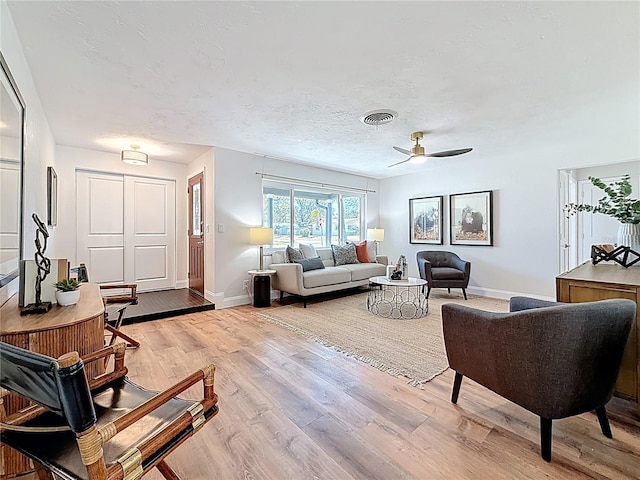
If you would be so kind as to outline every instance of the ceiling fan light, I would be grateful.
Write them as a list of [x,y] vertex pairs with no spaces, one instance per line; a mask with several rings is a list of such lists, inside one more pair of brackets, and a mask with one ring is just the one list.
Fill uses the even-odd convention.
[[412,155],[410,159],[410,163],[417,164],[421,164],[425,162],[426,162],[427,158],[424,154],[419,154],[415,155]]

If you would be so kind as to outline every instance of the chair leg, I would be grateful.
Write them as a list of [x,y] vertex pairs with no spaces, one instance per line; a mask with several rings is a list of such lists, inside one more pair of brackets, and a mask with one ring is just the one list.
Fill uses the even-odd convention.
[[451,292],[450,288],[449,287],[447,288],[448,290],[449,295]]
[[427,294],[426,297],[429,298],[430,293],[431,289],[430,285],[427,290]]
[[129,336],[120,331],[113,327],[107,324],[105,325],[105,329],[113,334],[110,344],[113,344],[116,336],[124,339],[127,343],[127,347],[134,348],[138,348],[140,345],[140,343]]
[[282,291],[280,291],[280,298],[279,303],[282,304],[283,300],[283,296],[284,292]]
[[47,470],[41,465],[35,462],[33,462],[37,475],[38,479],[41,480],[55,480],[52,474],[49,470]]
[[608,438],[612,438],[612,434],[609,423],[605,407],[603,406],[595,409],[601,429],[604,436]]
[[552,430],[552,420],[550,419],[540,417],[541,446],[541,456],[545,461],[550,462],[551,460]]
[[465,300],[467,300],[467,298],[466,289],[464,288],[462,288],[463,295]]
[[180,480],[179,476],[178,476],[172,468],[163,460],[156,465],[156,466],[159,471],[165,479],[170,480]]
[[463,377],[462,373],[456,372],[455,375],[453,389],[451,398],[451,402],[455,404],[457,403],[460,388]]

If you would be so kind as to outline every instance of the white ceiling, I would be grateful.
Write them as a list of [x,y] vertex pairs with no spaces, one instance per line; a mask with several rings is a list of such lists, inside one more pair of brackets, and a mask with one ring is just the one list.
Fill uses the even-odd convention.
[[[411,148],[410,133],[419,130],[428,132],[422,143],[427,152],[474,147],[466,156],[481,157],[536,145],[561,129],[579,133],[598,116],[614,115],[606,97],[637,98],[640,87],[640,2],[628,2],[403,2],[395,1],[279,2],[149,1],[113,2],[9,1],[9,7],[57,144],[117,153],[135,142],[154,159],[187,163],[211,146],[261,154],[380,178],[412,172],[412,166],[386,167],[404,158],[391,147]],[[398,111],[397,121],[377,128],[363,125],[358,119],[367,111],[386,107]],[[433,162],[454,162],[460,157],[429,159]]]

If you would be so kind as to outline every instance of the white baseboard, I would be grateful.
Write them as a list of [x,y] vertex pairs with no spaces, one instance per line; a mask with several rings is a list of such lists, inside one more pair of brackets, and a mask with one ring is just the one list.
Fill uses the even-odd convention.
[[526,293],[491,289],[487,289],[479,287],[469,287],[466,289],[468,293],[491,298],[495,298],[499,299],[508,300],[512,297],[517,296],[522,296],[541,300],[550,301],[557,301],[554,297],[543,296]]
[[176,289],[188,288],[189,287],[188,280],[180,280],[176,282]]

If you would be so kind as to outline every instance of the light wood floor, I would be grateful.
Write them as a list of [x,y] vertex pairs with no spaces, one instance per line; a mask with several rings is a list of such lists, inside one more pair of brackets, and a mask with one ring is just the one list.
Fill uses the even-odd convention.
[[[405,379],[392,376],[253,316],[253,307],[243,307],[211,311],[125,326],[123,330],[142,342],[140,350],[126,352],[131,378],[145,386],[161,390],[209,361],[216,364],[216,390],[219,395],[220,413],[167,460],[183,479],[239,480],[366,479],[396,480],[405,479],[492,479],[640,479],[640,426],[612,420],[613,440],[603,436],[593,413],[554,422],[553,463],[547,463],[539,457],[539,418],[465,378],[457,406],[449,402],[453,374],[449,371],[429,382],[423,390],[407,385]],[[145,478],[161,479],[156,470]]]

